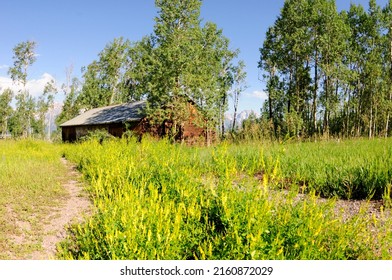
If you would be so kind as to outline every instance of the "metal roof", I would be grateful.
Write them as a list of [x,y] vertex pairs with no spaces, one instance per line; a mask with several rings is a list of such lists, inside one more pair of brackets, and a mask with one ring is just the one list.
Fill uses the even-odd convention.
[[146,101],[137,101],[137,102],[115,105],[104,107],[97,108],[89,110],[74,118],[60,125],[60,127],[72,126],[95,125],[113,123],[121,123],[129,121],[138,121],[142,119],[145,115],[144,111],[146,106]]

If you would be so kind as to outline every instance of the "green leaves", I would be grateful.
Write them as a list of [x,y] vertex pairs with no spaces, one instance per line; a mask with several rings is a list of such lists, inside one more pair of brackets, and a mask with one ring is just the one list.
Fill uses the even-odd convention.
[[[200,16],[201,0],[176,0],[164,1],[158,0],[154,2],[158,10],[153,33],[145,37],[141,41],[132,43],[127,40],[119,38],[108,44],[100,54],[98,59],[85,68],[83,89],[77,100],[78,105],[88,109],[123,102],[144,99],[148,101],[146,112],[150,123],[160,125],[164,122],[170,122],[173,128],[168,136],[181,138],[180,128],[189,121],[190,113],[188,103],[195,105],[201,115],[201,120],[193,120],[194,124],[202,126],[210,131],[215,129],[223,120],[224,113],[227,109],[229,91],[234,82],[233,78],[236,65],[232,62],[238,56],[238,50],[230,50],[229,41],[214,23],[208,22],[202,27]],[[237,92],[242,89],[237,86]]]
[[88,109],[120,103],[128,101],[127,99],[128,95],[127,80],[126,74],[130,67],[130,59],[128,54],[131,48],[129,40],[126,40],[121,37],[114,39],[112,43],[107,44],[103,51],[99,54],[99,58],[97,61],[93,61],[86,69],[83,76],[85,81],[79,98],[81,105]]
[[57,116],[56,120],[56,124],[59,125],[75,117],[79,114],[80,106],[81,106],[79,100],[78,102],[78,97],[80,94],[80,85],[81,87],[80,81],[76,78],[71,78],[70,73],[69,76],[70,84],[68,85],[63,85],[63,89],[65,94],[65,99],[61,113]]
[[8,74],[9,74],[14,82],[18,82],[25,86],[27,82],[27,68],[31,65],[36,61],[36,56],[35,52],[36,42],[32,41],[25,41],[27,42],[22,42],[16,45],[13,50],[14,54],[13,58],[14,60],[14,66],[9,68]]
[[[327,137],[331,134],[338,135],[355,136],[366,135],[370,137],[381,133],[387,136],[389,128],[389,110],[388,103],[390,99],[390,48],[388,31],[389,25],[383,21],[389,10],[384,8],[384,16],[376,1],[370,1],[367,13],[360,5],[351,5],[349,12],[337,12],[335,1],[325,0],[312,0],[294,1],[286,0],[280,15],[273,26],[268,29],[261,53],[260,67],[263,71],[267,82],[268,100],[268,118],[272,123],[276,137],[307,136],[314,135],[319,131]],[[295,126],[299,129],[292,131],[288,122],[294,110],[297,119]],[[278,129],[284,135],[278,135]]]
[[23,87],[16,96],[16,110],[13,116],[11,131],[14,136],[21,136],[25,137],[31,134],[32,130],[32,124],[34,117],[35,104],[33,99],[26,88],[27,80],[27,70],[36,60],[36,56],[35,52],[36,42],[32,41],[25,41],[27,42],[22,42],[16,45],[13,50],[14,54],[13,58],[14,60],[14,66],[9,68],[8,73],[13,81],[22,85]]
[[11,102],[14,94],[11,89],[5,89],[0,95],[0,131],[3,137],[7,133],[8,127],[8,120],[10,117],[13,111],[11,106]]

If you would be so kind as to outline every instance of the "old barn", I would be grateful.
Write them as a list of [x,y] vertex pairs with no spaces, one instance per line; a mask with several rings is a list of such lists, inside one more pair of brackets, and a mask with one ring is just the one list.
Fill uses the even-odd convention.
[[[105,130],[112,135],[120,138],[126,130],[132,130],[138,135],[145,133],[149,133],[155,136],[166,136],[171,129],[172,123],[169,119],[158,126],[151,126],[149,123],[145,113],[146,101],[139,101],[137,102],[115,105],[92,109],[60,125],[62,132],[62,140],[65,142],[73,142],[88,134],[89,131],[100,130]],[[187,107],[189,112],[189,117],[188,121],[179,126],[178,131],[177,140],[183,140],[189,143],[199,142],[201,138],[205,138],[205,129],[195,124],[198,120],[200,124],[200,115],[193,103],[189,102]]]
[[139,102],[128,103],[97,108],[89,110],[74,118],[60,125],[62,132],[62,140],[66,142],[73,142],[88,134],[89,131],[98,130],[105,130],[114,136],[121,137],[126,130],[127,129],[138,130],[145,116],[144,111],[146,105],[146,101],[137,101]]

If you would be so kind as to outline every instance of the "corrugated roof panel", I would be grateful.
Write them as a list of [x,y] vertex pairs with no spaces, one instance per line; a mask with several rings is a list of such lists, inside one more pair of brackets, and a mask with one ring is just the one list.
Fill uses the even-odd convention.
[[145,115],[144,111],[146,106],[146,101],[137,101],[139,102],[128,103],[92,109],[60,125],[61,127],[70,126],[90,125],[94,125],[112,123],[120,123],[128,121],[137,121],[142,119]]

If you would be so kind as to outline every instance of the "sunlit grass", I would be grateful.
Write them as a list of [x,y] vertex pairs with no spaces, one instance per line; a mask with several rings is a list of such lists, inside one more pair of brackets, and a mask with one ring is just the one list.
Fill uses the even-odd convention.
[[40,250],[42,241],[38,236],[42,236],[43,224],[47,215],[51,212],[53,207],[59,205],[59,200],[66,194],[64,189],[61,185],[66,172],[65,167],[60,163],[61,154],[61,150],[59,146],[39,141],[28,140],[20,141],[3,141],[0,141],[0,259],[26,259],[34,251]]
[[[368,188],[366,184],[372,184],[371,180],[360,174],[350,171],[370,168],[374,178],[386,176],[378,181],[376,188],[383,188],[382,183],[391,179],[382,172],[388,168],[389,160],[376,158],[390,152],[382,140],[378,142],[316,143],[283,145],[255,143],[243,145],[233,145],[226,143],[210,148],[173,145],[165,141],[145,139],[140,144],[133,140],[122,139],[100,142],[91,141],[76,145],[65,146],[65,156],[77,164],[85,179],[90,183],[89,191],[94,200],[96,214],[83,224],[74,226],[68,240],[61,244],[60,258],[79,259],[391,259],[390,245],[392,241],[390,219],[377,220],[368,215],[365,210],[347,219],[335,210],[335,200],[321,201],[316,194],[337,196],[336,188],[340,191],[339,178],[346,176],[360,176],[357,182],[364,182],[364,186],[373,192],[374,188]],[[298,192],[307,192],[304,199],[298,199]],[[337,181],[330,185],[329,179],[336,177]],[[347,193],[343,190],[343,198]]]
[[325,197],[336,197],[348,199],[381,199],[388,190],[388,185],[392,184],[392,139],[376,139],[372,140],[353,140],[310,143],[277,144],[266,146],[254,143],[246,145],[231,146],[232,152],[237,155],[238,162],[245,169],[252,169],[255,165],[249,160],[255,157],[258,151],[263,151],[267,168],[271,168],[275,161],[279,161],[283,188],[299,186],[308,191],[313,190]]

